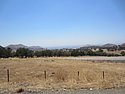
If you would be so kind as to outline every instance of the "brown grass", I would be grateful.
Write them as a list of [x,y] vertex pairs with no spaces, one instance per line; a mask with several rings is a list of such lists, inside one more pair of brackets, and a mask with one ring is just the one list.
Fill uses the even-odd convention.
[[[90,61],[72,60],[65,60],[60,57],[61,58],[34,58],[22,59],[16,58],[4,59],[0,59],[0,88],[8,88],[12,89],[21,88],[39,88],[44,89],[59,88],[57,89],[64,88],[76,89],[79,88],[91,88],[89,87],[98,88],[109,88],[116,87],[125,86],[125,64],[123,63],[112,63],[106,62],[100,63],[100,61],[95,63],[94,61],[94,63]],[[7,80],[7,77],[6,70],[9,69],[10,71],[10,81],[8,84]],[[47,72],[46,79],[45,78],[44,71],[46,71]],[[103,71],[105,71],[105,77],[103,80]],[[78,75],[78,70],[79,72],[79,78]]]

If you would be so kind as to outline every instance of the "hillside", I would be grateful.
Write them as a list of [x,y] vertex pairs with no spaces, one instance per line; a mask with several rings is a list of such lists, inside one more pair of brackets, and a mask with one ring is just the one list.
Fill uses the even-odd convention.
[[39,46],[32,46],[28,47],[29,50],[38,51],[44,50],[44,48],[42,48]]
[[120,45],[123,47],[125,47],[125,43],[124,43]]
[[102,47],[112,48],[113,47],[117,47],[117,45],[116,44],[112,44],[108,43],[109,44],[102,45]]
[[31,46],[29,47],[22,44],[17,44],[13,45],[9,45],[5,47],[7,48],[11,48],[14,52],[15,51],[20,48],[28,48],[30,50],[37,51],[44,50],[44,48],[42,48],[39,46]]
[[7,46],[6,47],[6,48],[10,48],[14,51],[15,51],[20,48],[28,48],[28,47],[22,44],[15,44],[17,45],[12,44]]

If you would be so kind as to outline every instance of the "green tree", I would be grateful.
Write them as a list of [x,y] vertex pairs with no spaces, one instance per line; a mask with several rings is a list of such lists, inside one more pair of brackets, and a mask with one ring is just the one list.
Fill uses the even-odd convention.
[[123,50],[121,53],[122,56],[125,56],[125,52]]
[[29,57],[33,57],[33,51],[30,50],[26,48],[19,48],[18,50],[17,48],[16,55],[18,57],[22,57],[20,58],[26,57],[24,58]]
[[6,57],[12,57],[12,49],[11,48],[7,48],[6,51]]
[[6,58],[7,57],[6,54],[6,49],[4,47],[0,46],[0,58]]

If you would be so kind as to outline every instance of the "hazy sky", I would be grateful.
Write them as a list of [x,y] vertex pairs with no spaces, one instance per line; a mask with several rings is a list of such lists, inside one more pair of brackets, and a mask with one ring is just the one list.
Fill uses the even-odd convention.
[[115,43],[121,43],[125,42],[125,0],[0,0],[0,45],[5,46],[9,44],[22,44],[30,46],[31,45],[38,45],[43,47],[58,46],[82,45],[89,44],[94,44]]

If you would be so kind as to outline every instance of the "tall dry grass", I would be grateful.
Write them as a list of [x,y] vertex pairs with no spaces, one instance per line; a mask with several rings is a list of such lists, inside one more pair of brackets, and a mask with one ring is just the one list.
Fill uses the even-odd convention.
[[[102,62],[104,63],[87,61],[75,60],[65,60],[61,58],[35,58],[21,59],[15,58],[13,59],[1,59],[0,62],[0,87],[3,88],[7,87],[8,88],[18,87],[35,88],[91,88],[89,87],[98,88],[107,88],[116,87],[125,86],[125,64],[123,63],[112,63]],[[10,81],[8,84],[7,80],[6,71],[8,68],[10,71]],[[103,80],[103,71],[105,72],[105,76]],[[45,80],[45,76],[44,71],[46,71],[46,78]],[[78,70],[79,72],[79,77],[78,74]]]

